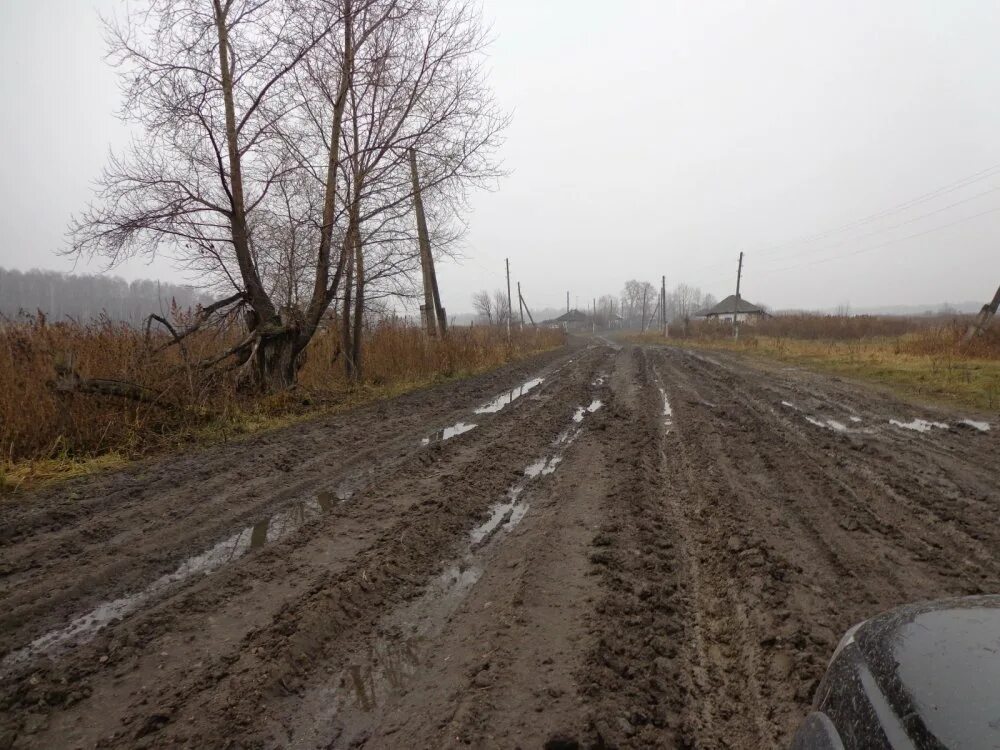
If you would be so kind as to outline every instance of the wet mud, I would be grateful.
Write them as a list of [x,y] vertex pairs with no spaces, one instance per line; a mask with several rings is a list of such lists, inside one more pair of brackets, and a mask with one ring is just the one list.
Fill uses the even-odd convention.
[[721,354],[706,355],[592,339],[492,373],[278,432],[161,460],[5,503],[0,555],[0,748],[105,747],[335,748],[360,747],[777,747],[788,740],[841,633],[859,620],[906,601],[1000,591],[998,446],[1000,431],[989,415],[953,412],[901,401],[847,381]]

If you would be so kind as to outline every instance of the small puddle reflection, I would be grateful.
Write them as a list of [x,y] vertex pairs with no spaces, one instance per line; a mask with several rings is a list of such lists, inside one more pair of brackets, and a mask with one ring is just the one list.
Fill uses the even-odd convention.
[[596,399],[591,402],[591,404],[585,407],[578,407],[573,416],[573,421],[577,423],[581,423],[586,415],[586,414],[595,412],[601,408],[603,404],[601,400]]
[[419,673],[429,654],[431,638],[435,637],[467,593],[483,574],[482,567],[464,562],[451,566],[432,580],[425,591],[419,598],[388,616],[381,626],[383,632],[366,649],[354,654],[341,675],[340,684],[343,694],[340,700],[346,702],[349,695],[354,707],[367,714],[384,703],[388,696],[404,687],[408,679]]
[[454,437],[465,433],[477,427],[476,423],[466,423],[461,421],[456,424],[438,431],[431,436],[422,438],[421,445],[425,446],[434,443],[446,441]]
[[[824,429],[829,429],[839,433],[864,434],[872,434],[874,430],[866,429],[853,429],[843,422],[835,419],[827,418],[821,419],[803,414],[804,419],[809,423]],[[860,423],[861,419],[852,415],[849,419],[853,423]]]
[[909,422],[904,422],[894,419],[889,420],[890,424],[906,429],[916,431],[922,433],[926,433],[931,431],[935,428],[942,429],[948,429],[949,425],[941,422],[931,421],[916,418]]
[[347,676],[358,708],[365,712],[370,712],[382,701],[378,686],[384,682],[391,690],[397,690],[403,686],[405,679],[415,674],[418,670],[424,655],[425,638],[418,637],[404,638],[397,641],[379,640],[371,647],[366,664],[352,664],[347,669]]
[[113,600],[101,603],[90,611],[74,619],[66,626],[39,636],[24,647],[10,653],[0,661],[0,671],[5,671],[36,655],[52,652],[60,648],[79,644],[91,639],[101,629],[135,611],[164,592],[168,588],[197,574],[206,575],[242,557],[250,551],[281,539],[307,522],[331,510],[339,501],[334,493],[322,490],[316,497],[297,504],[243,529],[206,550],[185,560],[172,572],[159,577],[141,591]]
[[662,409],[662,415],[664,419],[664,426],[667,433],[671,431],[673,425],[672,408],[670,404],[664,388],[660,385],[659,389],[662,399],[663,408]]
[[491,401],[474,410],[476,414],[481,414],[494,413],[498,412],[514,401],[524,395],[544,381],[543,377],[537,377],[527,381],[519,386],[498,396]]
[[973,428],[981,432],[988,432],[991,428],[989,423],[982,421],[978,421],[970,419],[964,419],[960,422],[965,425]]
[[539,476],[545,476],[554,473],[558,465],[562,461],[562,456],[556,455],[551,457],[541,459],[526,467],[524,471],[525,475],[531,478]]

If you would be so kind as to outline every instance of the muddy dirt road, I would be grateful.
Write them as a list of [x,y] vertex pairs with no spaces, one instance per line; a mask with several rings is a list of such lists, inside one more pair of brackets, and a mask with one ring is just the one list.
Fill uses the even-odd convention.
[[838,379],[728,356],[616,345],[595,339],[486,375],[249,440],[135,466],[128,471],[5,502],[0,563],[0,748],[681,747],[778,748],[801,717],[840,633],[857,621],[901,602],[1000,590],[1000,429],[964,415],[917,407]]

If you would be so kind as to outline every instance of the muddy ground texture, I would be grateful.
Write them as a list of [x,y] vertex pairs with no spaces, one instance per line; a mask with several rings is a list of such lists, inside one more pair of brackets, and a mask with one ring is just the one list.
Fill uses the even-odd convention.
[[731,356],[629,346],[593,339],[485,375],[252,439],[137,465],[125,471],[4,502],[0,564],[0,748],[664,747],[776,747],[788,741],[843,630],[862,619],[905,601],[1000,591],[998,428],[969,415],[916,406],[844,380]]

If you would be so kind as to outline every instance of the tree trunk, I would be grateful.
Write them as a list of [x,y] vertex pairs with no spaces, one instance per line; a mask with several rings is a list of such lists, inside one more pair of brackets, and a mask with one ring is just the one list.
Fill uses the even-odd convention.
[[219,49],[220,74],[224,102],[227,146],[229,166],[229,191],[231,199],[230,227],[234,250],[249,302],[257,314],[259,327],[275,329],[280,327],[280,322],[273,304],[264,288],[251,255],[244,194],[241,159],[235,113],[232,70],[229,58],[228,15],[229,3],[223,8],[220,0],[213,0]]
[[356,382],[362,379],[362,344],[363,330],[364,288],[365,281],[364,270],[363,250],[361,240],[356,236],[355,244],[356,254],[356,284],[355,301],[352,360],[353,364],[353,378]]
[[304,344],[294,332],[283,332],[277,335],[261,337],[253,357],[253,378],[262,390],[277,391],[288,388],[295,384],[300,355],[304,348]]
[[[351,323],[354,261],[349,247],[346,254],[349,256],[346,261],[344,272],[344,295],[341,320],[341,337],[344,360],[345,375],[350,383],[355,381],[355,365],[353,357],[354,348],[352,338],[352,327]],[[353,238],[350,244],[353,245]]]
[[344,0],[344,39],[343,56],[337,95],[334,105],[330,137],[330,150],[327,162],[327,170],[323,209],[323,223],[320,229],[320,241],[317,256],[317,267],[312,297],[307,313],[307,320],[312,327],[317,325],[335,296],[342,264],[339,263],[331,284],[329,279],[331,250],[335,212],[336,190],[343,116],[354,70],[354,49],[352,0]]

